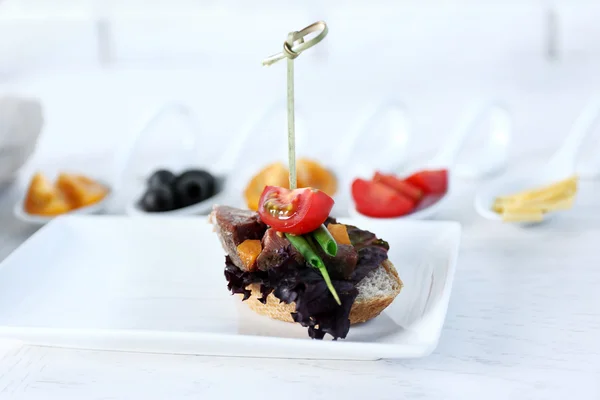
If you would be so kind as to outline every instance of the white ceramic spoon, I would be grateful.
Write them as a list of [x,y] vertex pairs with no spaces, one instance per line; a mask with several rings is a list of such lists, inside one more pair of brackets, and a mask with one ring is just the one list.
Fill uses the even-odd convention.
[[[478,131],[474,130],[475,125],[489,113],[491,130],[485,131],[488,144],[484,151],[485,156],[480,158],[480,165],[471,169],[465,169],[467,176],[484,176],[499,171],[505,166],[507,149],[510,139],[511,118],[506,108],[495,102],[485,102],[470,108],[460,121],[453,133],[437,155],[420,169],[448,169],[448,189],[445,194],[438,196],[432,196],[420,203],[414,211],[406,215],[390,219],[424,219],[433,216],[444,206],[451,195],[454,187],[454,174],[453,169],[456,164],[457,158],[468,139]],[[353,200],[349,208],[349,213],[352,217],[371,219],[371,217],[365,216],[357,211]]]
[[394,171],[402,168],[405,164],[411,139],[409,114],[404,104],[396,99],[388,99],[381,102],[369,104],[353,124],[357,128],[348,134],[346,139],[340,142],[337,149],[332,155],[332,163],[335,167],[337,174],[339,195],[335,199],[335,203],[332,214],[338,216],[348,215],[349,208],[353,208],[350,190],[353,179],[359,176],[372,175],[374,170],[387,171]]
[[[198,166],[195,159],[198,142],[199,123],[197,117],[192,109],[183,104],[175,102],[169,102],[150,114],[150,118],[145,118],[140,128],[135,131],[122,146],[117,157],[117,163],[116,172],[118,176],[116,180],[119,184],[119,189],[124,188],[123,176],[128,167],[132,156],[137,147],[145,138],[148,132],[166,115],[173,113],[183,119],[188,126],[188,134],[181,137],[182,152],[181,157],[186,164],[185,168],[192,168]],[[222,169],[224,155],[215,165],[211,166],[211,170],[217,181],[217,189],[215,195],[207,199],[192,205],[169,211],[159,212],[148,212],[141,207],[139,201],[145,188],[137,193],[134,197],[129,199],[125,207],[126,214],[133,216],[162,216],[185,215],[205,215],[211,211],[213,204],[220,203],[224,194],[224,186],[227,178]]]
[[13,206],[13,213],[15,217],[24,222],[34,225],[43,225],[49,222],[53,219],[63,215],[84,214],[99,214],[105,211],[111,199],[112,191],[107,183],[98,181],[110,190],[105,197],[100,201],[94,204],[84,207],[79,208],[57,216],[46,216],[31,214],[24,210],[24,203],[25,199],[23,198]]
[[[524,190],[529,190],[567,178],[575,174],[577,157],[584,139],[592,129],[600,120],[600,98],[590,101],[576,120],[563,144],[546,165],[538,170],[515,173],[487,185],[480,189],[475,196],[475,208],[481,216],[493,220],[501,221],[503,217],[491,209],[497,196],[507,195]],[[547,213],[544,218],[550,217],[554,213]]]
[[[287,134],[287,111],[285,99],[280,99],[265,108],[264,112],[255,114],[244,125],[234,143],[228,149],[230,178],[226,184],[227,204],[244,208],[248,207],[243,193],[253,177],[268,165],[277,162],[281,162],[287,167],[288,162],[287,153],[288,149]],[[328,160],[313,154],[310,144],[311,139],[306,120],[301,108],[297,104],[295,112],[295,137],[296,159],[305,157],[314,159],[328,169],[332,169],[333,165]]]

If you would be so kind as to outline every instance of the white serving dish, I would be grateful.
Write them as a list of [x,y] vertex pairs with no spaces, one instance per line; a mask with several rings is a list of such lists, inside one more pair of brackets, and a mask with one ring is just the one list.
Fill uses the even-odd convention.
[[[228,152],[221,152],[203,143],[201,125],[198,117],[192,108],[179,102],[167,102],[143,117],[141,126],[132,132],[122,143],[117,152],[116,160],[117,180],[117,190],[126,197],[125,213],[132,216],[153,215],[191,215],[208,214],[214,205],[220,203],[226,196],[225,192],[228,176],[225,166],[230,162]],[[147,189],[146,180],[157,169],[167,169],[177,174],[190,169],[205,169],[217,178],[217,193],[204,201],[188,206],[164,212],[147,212],[140,205],[140,200]]]
[[[577,173],[577,161],[585,140],[591,133],[596,131],[600,121],[600,97],[594,97],[586,106],[575,121],[562,145],[545,165],[537,170],[519,171],[488,184],[479,189],[474,200],[474,206],[478,213],[485,218],[497,221],[503,221],[502,215],[493,210],[493,206],[497,197],[541,187],[569,178]],[[544,213],[543,220],[547,220],[557,214],[557,212]],[[538,222],[526,222],[518,224],[525,225],[534,225]],[[588,176],[593,175],[593,168],[587,170]]]
[[[422,167],[409,172],[400,173],[399,176],[407,176],[416,170],[431,169],[448,169],[448,191],[434,201],[429,201],[425,204],[421,204],[409,214],[388,219],[395,220],[411,219],[415,220],[430,218],[434,216],[444,207],[451,196],[456,180],[456,176],[467,176],[473,178],[479,178],[492,175],[503,170],[506,164],[507,151],[511,135],[512,117],[506,108],[495,101],[488,101],[475,104],[469,108],[445,143],[438,152],[436,156]],[[459,163],[460,157],[468,141],[481,135],[487,144],[483,150],[475,157],[476,162],[472,165]],[[374,219],[357,211],[353,198],[348,204],[348,213],[351,217],[364,220]],[[375,170],[365,167],[358,176],[370,180]],[[476,129],[483,122],[488,122],[485,129]],[[398,171],[382,169],[386,172],[398,172]]]
[[371,230],[390,242],[390,258],[397,268],[405,286],[391,306],[381,315],[370,322],[352,327],[346,340],[309,340],[306,328],[253,314],[237,297],[229,294],[223,274],[224,253],[206,218],[131,218],[115,216],[67,216],[57,218],[42,228],[0,264],[0,337],[19,340],[36,345],[77,348],[183,354],[328,359],[370,359],[419,357],[427,355],[436,347],[444,321],[456,266],[460,237],[460,225],[454,222],[388,221],[361,221],[362,228]]
[[132,201],[127,204],[125,211],[127,215],[134,216],[153,216],[157,215],[166,216],[181,216],[204,215],[208,215],[215,204],[223,203],[226,195],[224,188],[225,178],[223,177],[216,177],[217,185],[216,194],[205,200],[188,206],[168,211],[154,212],[150,212],[146,211],[141,207],[140,202],[146,188],[142,191],[138,191],[137,201]]
[[[20,201],[15,204],[13,208],[13,215],[18,219],[24,222],[34,225],[43,225],[58,217],[56,216],[47,216],[31,214],[24,210],[24,203],[26,194],[24,194]],[[91,205],[73,210],[62,215],[75,215],[98,214],[105,212],[109,203],[110,203],[112,196],[112,190],[109,185],[105,182],[97,180],[98,182],[105,186],[109,190],[105,197],[100,201]]]
[[[440,196],[436,200],[431,202],[431,204],[427,205],[420,204],[415,210],[408,214],[399,217],[383,218],[391,221],[408,220],[415,220],[426,219],[435,216],[447,203],[449,198],[451,197],[450,184],[447,192]],[[356,204],[352,199],[348,212],[351,217],[360,220],[383,219],[381,218],[376,218],[367,216],[359,212],[356,208]],[[448,181],[451,181],[450,176]]]

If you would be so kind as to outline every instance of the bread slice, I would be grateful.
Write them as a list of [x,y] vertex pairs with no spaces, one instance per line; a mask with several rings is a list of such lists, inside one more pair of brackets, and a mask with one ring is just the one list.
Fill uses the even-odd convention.
[[[383,310],[389,306],[402,289],[403,285],[393,264],[387,259],[375,270],[369,273],[357,286],[359,293],[352,307],[349,318],[351,324],[365,322],[379,315]],[[266,305],[257,300],[261,297],[259,284],[248,285],[248,289],[252,291],[251,297],[245,302],[251,309],[259,314],[267,316],[271,318],[288,322],[294,322],[290,314],[295,311],[295,303],[287,304],[282,302],[272,294],[268,295]]]

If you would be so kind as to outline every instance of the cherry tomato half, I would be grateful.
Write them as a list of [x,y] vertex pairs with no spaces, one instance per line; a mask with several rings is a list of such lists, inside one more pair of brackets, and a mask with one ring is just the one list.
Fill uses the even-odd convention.
[[376,172],[374,176],[373,181],[381,183],[391,188],[415,201],[419,201],[423,196],[423,192],[420,188],[400,179],[393,175],[389,175]]
[[440,194],[446,192],[448,187],[448,171],[444,169],[439,170],[425,170],[417,172],[406,178],[407,182],[422,189],[426,193]]
[[258,212],[262,221],[273,228],[277,231],[298,235],[312,232],[325,222],[334,204],[334,200],[325,193],[315,189],[307,188],[292,190],[274,186],[265,186],[259,202]]
[[356,206],[357,211],[364,215],[372,217],[383,218],[398,217],[410,213],[415,207],[415,202],[399,193],[393,189],[381,183],[359,179],[354,179],[352,186],[352,193]]

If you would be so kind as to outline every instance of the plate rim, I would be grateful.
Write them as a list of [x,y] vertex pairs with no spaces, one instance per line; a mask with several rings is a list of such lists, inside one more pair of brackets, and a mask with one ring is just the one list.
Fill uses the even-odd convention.
[[[434,220],[379,220],[374,223],[394,226],[403,225],[443,225],[448,226],[452,242],[449,246],[447,276],[440,300],[431,312],[437,311],[441,314],[439,324],[434,334],[435,338],[421,345],[396,343],[340,341],[323,341],[273,336],[264,336],[235,333],[196,332],[125,329],[50,328],[4,325],[0,325],[0,337],[8,339],[24,340],[29,344],[46,346],[119,351],[112,348],[100,348],[91,344],[83,347],[61,345],[60,340],[52,340],[53,336],[69,337],[81,339],[87,334],[89,338],[101,336],[108,338],[123,337],[142,342],[149,337],[159,341],[165,341],[184,338],[188,340],[205,341],[224,344],[233,342],[250,344],[258,342],[274,344],[278,346],[292,346],[304,350],[313,350],[324,347],[330,356],[307,358],[314,359],[346,359],[350,360],[369,359],[416,358],[428,356],[437,348],[447,317],[447,312],[457,267],[462,235],[462,225],[456,221]],[[55,229],[57,225],[69,224],[71,221],[114,220],[130,221],[135,223],[145,219],[157,222],[166,218],[183,223],[203,221],[196,216],[165,216],[160,218],[150,217],[131,218],[130,216],[121,215],[64,214],[56,217],[43,226],[6,257],[0,264],[0,271],[12,263],[12,259],[24,252],[50,230]],[[241,354],[237,356],[267,358],[303,358],[286,355],[282,356],[249,356]],[[185,352],[181,354],[212,355],[224,353],[220,352],[201,351],[193,353]],[[180,354],[164,351],[141,350],[145,353],[157,352],[165,354]],[[364,222],[355,218],[347,217],[338,220]],[[356,350],[348,351],[350,347],[356,347]],[[345,350],[349,355],[343,356]]]

